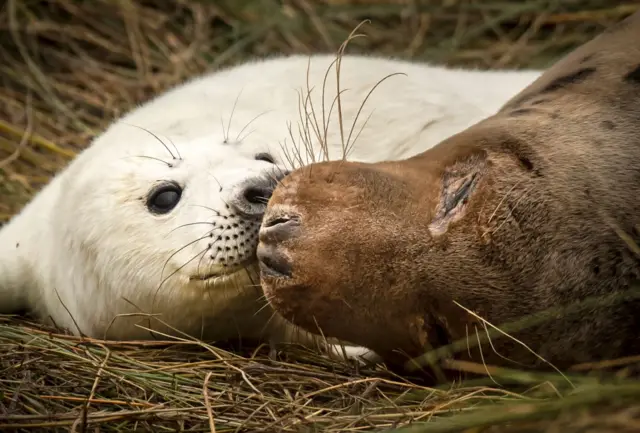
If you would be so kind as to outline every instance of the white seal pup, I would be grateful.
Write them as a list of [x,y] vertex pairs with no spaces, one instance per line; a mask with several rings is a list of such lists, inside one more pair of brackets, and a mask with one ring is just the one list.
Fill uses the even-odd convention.
[[[187,335],[217,341],[236,337],[307,344],[308,334],[295,332],[291,324],[275,317],[263,297],[256,268],[257,234],[266,203],[276,182],[291,167],[287,159],[310,160],[302,142],[313,148],[317,157],[320,142],[327,143],[328,159],[342,159],[344,142],[349,142],[351,160],[370,162],[402,158],[421,152],[497,111],[506,101],[536,79],[542,71],[471,71],[369,56],[343,55],[340,67],[340,107],[335,100],[337,85],[335,72],[328,72],[336,56],[322,53],[314,56],[293,55],[259,59],[192,79],[147,102],[111,124],[0,231],[0,313],[24,310],[78,334],[107,339],[143,339],[151,337],[150,329],[172,335]],[[391,77],[369,92],[382,78],[399,72],[404,74]],[[337,119],[340,112],[344,120],[342,129]]]

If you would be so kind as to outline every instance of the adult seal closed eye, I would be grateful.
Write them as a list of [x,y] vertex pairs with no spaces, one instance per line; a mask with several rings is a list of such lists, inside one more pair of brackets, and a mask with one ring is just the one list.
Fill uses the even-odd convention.
[[298,169],[284,178],[271,197],[260,232],[261,283],[272,307],[284,317],[307,330],[346,340],[372,349],[391,365],[400,366],[430,350],[482,334],[492,326],[504,325],[544,311],[582,303],[589,308],[555,314],[547,320],[493,340],[455,355],[478,362],[548,368],[639,354],[640,302],[634,289],[640,275],[640,262],[637,247],[640,237],[640,167],[640,19],[640,13],[636,13],[567,55],[492,115],[422,153],[403,160],[372,163],[356,162],[323,162]]
[[[234,338],[302,342],[318,341],[276,316],[264,300],[256,267],[257,234],[271,190],[299,158],[303,163],[327,152],[329,159],[341,159],[343,154],[336,109],[331,110],[337,89],[334,54],[320,54],[312,56],[281,56],[255,60],[198,77],[181,84],[117,119],[43,189],[25,208],[0,230],[0,313],[12,313],[23,309],[72,332],[97,338],[130,339],[163,338],[168,335],[189,336],[216,341]],[[342,106],[346,135],[354,124],[351,157],[363,161],[404,158],[419,152],[497,110],[503,103],[538,76],[539,71],[467,71],[383,58],[344,55],[341,66]],[[358,112],[368,93],[384,76],[401,73],[380,84]]]

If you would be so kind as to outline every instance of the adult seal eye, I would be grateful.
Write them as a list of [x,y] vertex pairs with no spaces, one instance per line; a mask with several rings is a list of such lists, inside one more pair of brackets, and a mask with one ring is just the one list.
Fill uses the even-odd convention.
[[181,198],[182,188],[178,185],[174,183],[165,183],[154,188],[149,194],[147,201],[147,207],[150,212],[157,214],[164,214],[170,212],[179,202]]
[[267,162],[273,164],[275,164],[275,161],[272,155],[268,153],[258,153],[255,157],[256,160],[261,161]]

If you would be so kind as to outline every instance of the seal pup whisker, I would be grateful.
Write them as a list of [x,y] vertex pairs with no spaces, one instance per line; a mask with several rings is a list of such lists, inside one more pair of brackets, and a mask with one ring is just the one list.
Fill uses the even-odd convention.
[[[214,180],[217,184],[219,188],[218,192],[222,192],[224,188],[223,187],[221,183],[217,178],[218,177],[214,176],[209,170],[207,172],[211,178],[215,179]],[[227,205],[226,201],[224,204]]]
[[[172,277],[175,275],[199,256],[206,253],[210,247],[208,245],[206,248],[202,250],[191,258],[185,262],[165,278],[161,282],[156,290],[156,294],[154,296],[154,300],[157,296],[157,294],[165,283]],[[189,280],[193,280],[193,278],[189,276]]]
[[147,159],[163,163],[163,164],[167,165],[168,168],[172,168],[173,166],[173,164],[159,158],[143,155],[134,155],[129,157],[136,158],[140,158]]
[[[168,257],[163,266],[161,272],[161,278],[163,278],[164,272],[167,266],[171,259],[184,250],[194,244],[202,240],[212,238],[213,236],[213,230],[205,232],[206,234],[189,242],[181,247],[177,249]],[[167,278],[169,278],[176,273],[174,272]],[[159,285],[162,286],[166,279]]]
[[166,236],[168,236],[173,232],[179,229],[196,225],[207,225],[215,227],[215,222],[204,221],[202,222],[198,222],[186,223],[176,227],[169,232]]
[[213,208],[207,206],[194,204],[188,205],[192,207],[197,207],[205,209],[215,213],[216,215],[216,216],[220,217],[223,216],[221,211],[219,211]]
[[[170,155],[174,161],[177,160],[183,160],[177,148],[174,143],[170,140],[173,145],[175,150],[176,150],[177,156],[173,154],[173,153],[165,143],[159,138],[157,134],[154,133],[148,129],[141,126],[129,123],[122,121],[118,122],[141,130],[146,132],[155,138],[167,151]],[[172,165],[169,166],[172,167]]]
[[266,110],[261,113],[257,115],[248,122],[245,125],[239,132],[236,137],[235,142],[240,143],[250,135],[255,129],[251,131],[241,139],[240,138],[241,135],[250,125],[261,117],[273,111],[274,110]]
[[229,136],[232,119],[234,115],[238,101],[244,89],[244,88],[245,87],[241,88],[237,95],[235,100],[230,114],[226,131],[225,131],[223,126],[224,145],[229,143]]

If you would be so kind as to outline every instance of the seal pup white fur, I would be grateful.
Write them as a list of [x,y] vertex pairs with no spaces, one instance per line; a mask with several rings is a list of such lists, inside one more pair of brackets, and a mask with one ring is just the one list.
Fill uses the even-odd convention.
[[[291,139],[310,142],[318,153],[318,136],[301,134],[300,97],[310,87],[315,114],[322,124],[322,89],[325,78],[324,114],[331,119],[326,133],[330,159],[342,158],[342,140],[335,106],[330,110],[336,94],[336,73],[326,73],[336,56],[320,54],[309,57],[297,55],[256,60],[195,78],[145,103],[113,123],[46,186],[19,214],[0,230],[0,313],[27,310],[77,334],[113,339],[145,339],[151,334],[137,324],[170,334],[183,333],[209,340],[225,340],[236,336],[306,343],[306,337],[293,331],[291,325],[272,316],[261,291],[254,258],[261,216],[275,178],[288,167],[287,157],[297,153]],[[506,101],[536,79],[541,71],[473,71],[367,56],[344,55],[341,64],[341,108],[346,137],[364,99],[378,81],[390,74],[405,73],[386,80],[372,92],[355,126],[351,141],[366,122],[348,159],[355,161],[374,161],[404,158],[421,152],[497,111]],[[136,312],[158,314],[168,327],[133,316]],[[308,159],[305,149],[301,149],[302,160]]]

